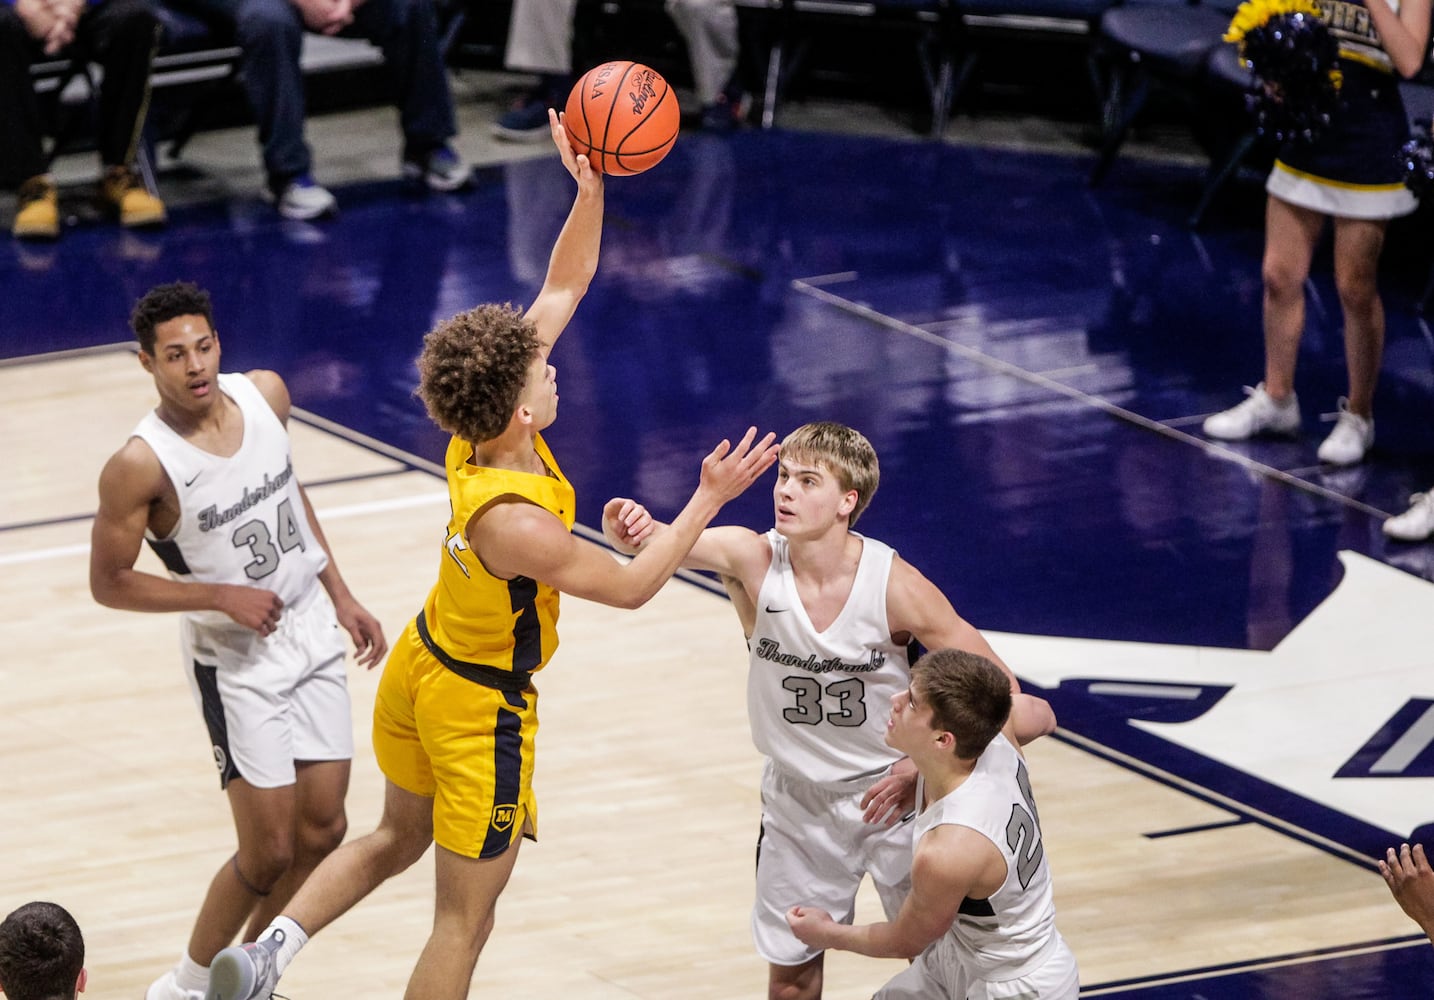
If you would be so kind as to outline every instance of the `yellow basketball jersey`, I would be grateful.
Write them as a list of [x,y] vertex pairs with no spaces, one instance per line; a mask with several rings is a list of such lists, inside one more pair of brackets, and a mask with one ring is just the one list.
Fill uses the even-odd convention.
[[575,493],[540,435],[536,439],[536,450],[551,475],[539,475],[472,465],[472,445],[455,435],[447,447],[445,462],[451,512],[437,583],[425,603],[423,621],[434,645],[459,665],[482,665],[495,670],[520,673],[537,671],[548,662],[557,647],[558,591],[549,585],[522,576],[506,581],[489,574],[468,546],[465,529],[473,514],[499,498],[517,497],[551,512],[571,531],[575,520]]

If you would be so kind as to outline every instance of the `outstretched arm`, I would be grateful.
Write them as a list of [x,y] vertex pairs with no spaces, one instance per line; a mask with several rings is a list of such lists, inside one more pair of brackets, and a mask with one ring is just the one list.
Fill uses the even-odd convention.
[[469,524],[469,544],[489,571],[500,577],[525,576],[545,582],[563,592],[616,607],[635,608],[647,602],[677,570],[717,511],[728,501],[739,495],[775,461],[778,450],[772,433],[755,442],[757,428],[750,428],[735,448],[725,439],[703,460],[700,484],[678,517],[662,531],[655,531],[629,563],[618,563],[600,547],[572,536],[553,515],[529,503],[506,503],[486,511]]
[[538,338],[549,351],[566,327],[587,290],[598,264],[604,209],[604,189],[602,175],[593,170],[587,157],[573,153],[560,113],[549,109],[550,132],[565,166],[577,182],[578,188],[574,203],[554,246],[544,284],[524,317],[535,324]]

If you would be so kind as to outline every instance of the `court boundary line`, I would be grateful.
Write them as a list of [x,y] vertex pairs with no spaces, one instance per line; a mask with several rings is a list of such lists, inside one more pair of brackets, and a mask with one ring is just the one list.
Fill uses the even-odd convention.
[[1243,961],[1150,976],[1082,986],[1080,992],[1081,998],[1121,994],[1132,991],[1217,978],[1221,976],[1242,974],[1388,952],[1428,947],[1428,938],[1423,935],[1409,935],[1401,937],[1310,950],[1262,959]]
[[[1057,740],[1120,767],[1143,775],[1153,781],[1203,801],[1208,804],[1295,840],[1338,859],[1371,871],[1377,870],[1376,860],[1353,849],[1252,806],[1230,798],[1222,793],[1175,774],[1152,762],[1143,760],[1059,725],[1051,736]],[[1197,827],[1187,832],[1203,832]]]
[[0,370],[21,367],[31,364],[42,364],[56,361],[109,353],[122,353],[126,352],[137,355],[137,344],[130,342],[112,342],[112,343],[65,349],[33,355],[23,355],[7,358],[0,358]]
[[[1197,437],[1167,423],[1151,419],[1125,407],[972,347],[944,338],[931,329],[904,321],[825,289],[821,284],[835,284],[856,279],[857,272],[847,271],[791,280],[793,290],[887,329],[923,341],[989,370],[1061,396],[1173,441],[1193,447],[1218,460],[1226,461],[1266,478],[1383,520],[1392,514],[1259,461],[1201,436]],[[1192,423],[1197,417],[1188,416],[1174,419]],[[942,321],[936,328],[952,325],[950,321]]]

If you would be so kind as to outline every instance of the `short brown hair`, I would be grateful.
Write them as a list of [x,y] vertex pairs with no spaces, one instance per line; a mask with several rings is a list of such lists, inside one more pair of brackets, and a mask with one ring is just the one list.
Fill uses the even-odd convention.
[[76,921],[63,907],[51,902],[36,901],[21,906],[0,922],[0,987],[8,1000],[73,1000],[79,975],[84,965],[85,948],[82,934]]
[[193,283],[181,281],[155,286],[134,305],[130,318],[130,325],[142,350],[152,356],[155,348],[155,329],[157,325],[180,316],[192,315],[203,316],[213,330],[212,302],[208,293]]
[[437,325],[425,338],[417,364],[420,377],[417,393],[434,422],[441,428],[475,444],[499,437],[512,420],[531,365],[542,349],[534,326],[512,305],[489,305],[466,310]]
[[869,504],[879,485],[879,464],[875,450],[866,437],[851,427],[833,422],[822,421],[805,424],[788,434],[781,444],[780,456],[823,466],[834,475],[843,491],[856,491],[857,501],[848,519],[848,527],[853,526]]
[[956,740],[955,755],[962,759],[974,759],[980,755],[1003,727],[1011,710],[1012,698],[1010,679],[1002,669],[986,657],[964,650],[942,649],[925,653],[911,668],[911,683],[921,699],[931,706],[934,724],[938,730],[952,733]]

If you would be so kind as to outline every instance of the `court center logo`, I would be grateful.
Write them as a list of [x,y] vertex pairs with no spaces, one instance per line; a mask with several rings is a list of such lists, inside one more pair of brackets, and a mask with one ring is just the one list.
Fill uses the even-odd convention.
[[518,811],[517,804],[498,804],[493,807],[491,822],[492,829],[502,832],[509,830],[514,822]]
[[1062,729],[1097,752],[1112,751],[1116,761],[1138,762],[1165,781],[1214,794],[1215,800],[1271,825],[1305,833],[1364,857],[1379,855],[1390,842],[1422,839],[1434,830],[1434,683],[1429,666],[1434,640],[1434,585],[1360,553],[1345,551],[1339,555],[1345,574],[1333,592],[1270,651],[990,633],[991,642],[1025,682],[1052,702]]

